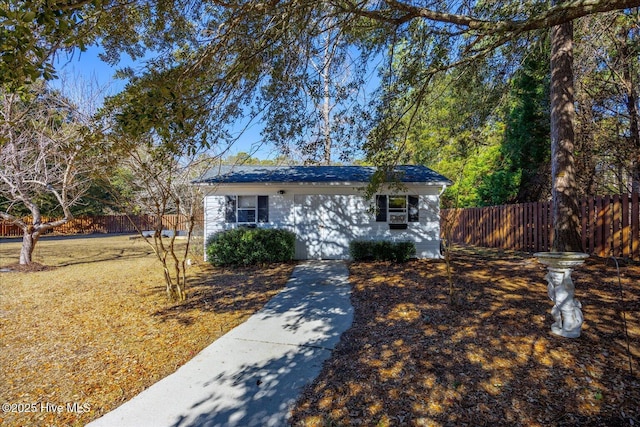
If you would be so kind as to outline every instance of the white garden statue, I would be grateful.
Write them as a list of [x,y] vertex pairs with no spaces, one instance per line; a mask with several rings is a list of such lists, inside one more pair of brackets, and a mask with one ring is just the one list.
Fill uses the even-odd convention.
[[558,335],[571,338],[576,338],[580,336],[583,319],[580,302],[574,298],[574,286],[570,274],[564,271],[549,271],[545,277],[548,282],[548,293],[550,298],[555,304],[550,312],[556,321],[551,326],[552,332]]
[[551,330],[554,334],[569,338],[576,338],[580,336],[583,322],[582,306],[578,300],[574,298],[575,287],[571,278],[572,267],[582,264],[588,256],[587,254],[574,252],[544,252],[533,254],[539,261],[547,266],[548,272],[545,278],[548,283],[548,293],[549,297],[554,303],[551,313],[555,321],[551,326]]

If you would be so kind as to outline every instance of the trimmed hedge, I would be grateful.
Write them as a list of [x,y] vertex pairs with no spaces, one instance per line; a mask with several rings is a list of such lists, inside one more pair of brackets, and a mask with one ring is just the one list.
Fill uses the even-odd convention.
[[352,241],[349,246],[351,257],[356,261],[382,261],[405,262],[416,256],[416,248],[414,242],[404,241],[400,242],[382,241]]
[[292,261],[295,254],[295,233],[286,230],[239,227],[231,230],[224,231],[211,235],[206,241],[206,250],[208,261],[215,266],[242,266]]

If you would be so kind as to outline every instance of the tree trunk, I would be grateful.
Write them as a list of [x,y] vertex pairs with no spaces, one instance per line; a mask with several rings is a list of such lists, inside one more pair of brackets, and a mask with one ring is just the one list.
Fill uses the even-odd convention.
[[326,36],[326,41],[323,62],[323,68],[321,73],[323,84],[323,102],[322,113],[323,121],[322,125],[323,129],[323,138],[324,142],[323,149],[323,165],[331,165],[331,150],[332,146],[331,133],[331,118],[330,114],[331,106],[331,97],[330,88],[331,78],[330,74],[331,60],[332,60],[330,48],[331,47],[330,32]]
[[25,229],[23,234],[23,238],[19,262],[20,265],[26,265],[32,263],[32,256],[34,248],[38,238],[39,237],[37,233],[32,233],[29,229]]
[[39,211],[38,209],[32,209],[33,221],[33,225],[21,223],[20,225],[23,229],[23,238],[19,262],[22,266],[32,262],[32,254],[40,236],[47,231],[68,222],[68,221],[74,217],[69,213],[69,217],[64,218],[53,222],[42,223]]
[[551,139],[552,185],[554,235],[552,251],[581,251],[580,225],[574,159],[574,130],[573,125],[575,113],[574,102],[572,42],[573,44],[573,24],[571,22],[551,28]]
[[636,192],[640,193],[640,115],[637,104],[638,100],[638,94],[635,83],[633,79],[633,75],[631,67],[632,53],[629,45],[630,41],[625,38],[621,53],[623,58],[623,70],[624,86],[626,90],[626,100],[630,123],[630,141],[631,145],[635,150],[635,154],[631,160],[631,182],[632,192]]

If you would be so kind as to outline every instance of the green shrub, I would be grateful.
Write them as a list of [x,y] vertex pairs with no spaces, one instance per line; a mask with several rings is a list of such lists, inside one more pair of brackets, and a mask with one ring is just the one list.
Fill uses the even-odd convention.
[[210,263],[216,266],[240,266],[292,261],[295,253],[295,234],[287,230],[238,227],[234,229],[213,234],[207,239],[206,248],[207,258]]
[[416,250],[414,242],[404,241],[400,242],[380,241],[351,241],[349,248],[352,259],[356,261],[382,261],[405,262],[416,255]]

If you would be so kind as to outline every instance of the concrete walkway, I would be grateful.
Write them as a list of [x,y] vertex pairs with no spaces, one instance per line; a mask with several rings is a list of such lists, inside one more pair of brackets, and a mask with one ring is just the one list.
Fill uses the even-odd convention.
[[303,388],[319,374],[323,361],[329,357],[340,336],[353,322],[353,309],[350,303],[350,289],[347,266],[341,261],[308,261],[295,268],[286,288],[269,301],[267,305],[245,322],[217,340],[174,373],[158,382],[118,408],[89,424],[90,427],[236,426],[284,426],[289,412]]

